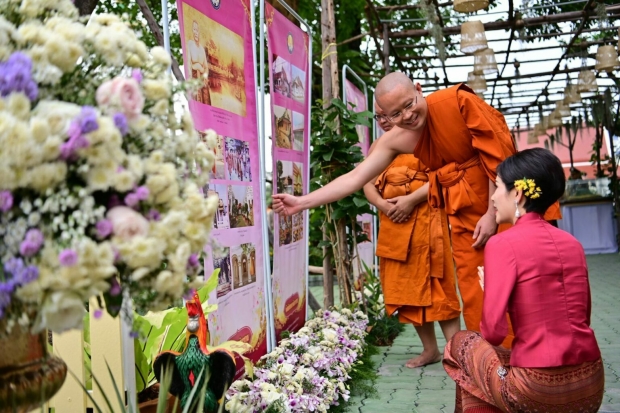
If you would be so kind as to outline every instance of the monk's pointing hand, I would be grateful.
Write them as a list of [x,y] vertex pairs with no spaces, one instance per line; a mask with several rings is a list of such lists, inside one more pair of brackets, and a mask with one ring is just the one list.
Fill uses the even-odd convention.
[[277,213],[283,215],[292,215],[302,210],[301,203],[298,197],[293,196],[288,194],[273,194],[273,210]]
[[396,223],[400,223],[404,222],[408,220],[415,206],[410,200],[407,196],[401,196],[393,198],[387,200],[392,206],[387,215],[392,221]]
[[475,241],[472,245],[473,248],[482,248],[486,243],[492,235],[496,234],[497,226],[495,216],[487,213],[481,217],[476,226],[473,234],[473,238]]

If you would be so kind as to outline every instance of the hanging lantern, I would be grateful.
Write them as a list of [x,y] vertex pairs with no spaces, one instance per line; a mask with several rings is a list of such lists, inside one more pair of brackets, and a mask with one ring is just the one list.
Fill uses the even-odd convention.
[[466,84],[477,93],[482,93],[487,90],[487,84],[485,79],[483,75],[477,75],[473,72],[469,72]]
[[486,49],[488,46],[484,28],[484,26],[481,21],[470,21],[466,22],[461,25],[461,40],[460,49],[462,53],[470,54],[480,50]]
[[564,101],[557,101],[555,110],[560,119],[571,115],[571,112],[569,108]]
[[553,110],[549,116],[548,121],[548,126],[551,128],[555,128],[561,126],[562,126],[562,116],[559,111],[557,107]]
[[538,144],[539,142],[538,135],[535,130],[528,131],[527,144]]
[[487,48],[474,53],[474,73],[478,75],[494,73],[498,72],[498,69],[493,49]]
[[606,45],[608,46],[599,46],[597,50],[595,68],[598,72],[604,70],[609,72],[619,65],[618,58],[618,54],[615,47]]
[[489,5],[489,0],[454,0],[453,5],[454,10],[458,12],[464,13],[468,13],[484,9]]
[[593,71],[589,70],[583,70],[579,73],[578,80],[577,89],[579,93],[590,92],[597,92],[598,88],[595,75]]
[[568,105],[575,103],[580,103],[581,101],[581,97],[575,86],[571,84],[569,84],[565,87],[564,92],[564,103]]

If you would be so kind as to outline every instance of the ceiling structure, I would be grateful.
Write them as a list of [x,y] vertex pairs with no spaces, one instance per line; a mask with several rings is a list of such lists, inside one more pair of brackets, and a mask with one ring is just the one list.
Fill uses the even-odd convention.
[[[517,0],[497,0],[494,9],[465,14],[447,10],[453,7],[453,1],[440,3],[436,0],[420,0],[414,5],[381,6],[367,0],[370,32],[364,35],[372,35],[378,56],[386,67],[406,71],[417,82],[421,83],[425,93],[467,81],[468,72],[473,70],[474,56],[460,52],[461,22],[479,20],[483,22],[489,49],[494,49],[499,72],[485,75],[487,86],[483,99],[503,113],[510,128],[527,129],[539,122],[540,114],[547,115],[554,109],[556,101],[561,101],[567,81],[575,85],[581,69],[594,69],[597,48],[602,45],[617,45],[620,28],[620,0],[598,2],[590,0],[539,1],[537,6],[529,6]],[[583,115],[591,100],[608,88],[612,88],[616,103],[618,99],[618,80],[613,72],[596,72],[599,93],[582,93],[582,102],[571,105],[571,116]],[[428,16],[428,7],[432,7],[431,17],[408,19],[402,17],[404,11],[425,8]],[[525,36],[523,28],[538,28],[556,24],[560,32],[542,29],[534,36]],[[558,10],[558,3],[576,10],[563,12]],[[548,9],[559,12],[545,15],[539,15]],[[437,39],[442,37],[445,43],[438,46]],[[439,58],[444,52],[447,56],[443,61]],[[406,45],[402,39],[409,39]],[[457,16],[455,25],[453,15]]]

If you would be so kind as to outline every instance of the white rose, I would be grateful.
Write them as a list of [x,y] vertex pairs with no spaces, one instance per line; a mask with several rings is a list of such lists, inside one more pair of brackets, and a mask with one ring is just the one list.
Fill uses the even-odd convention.
[[171,60],[170,56],[166,50],[162,47],[158,46],[151,48],[151,54],[156,62],[161,65],[167,67],[171,65]]
[[328,328],[326,328],[322,330],[323,335],[325,339],[325,340],[333,342],[337,339],[337,335],[336,331],[333,330]]
[[84,304],[79,296],[65,291],[60,292],[54,292],[47,296],[43,303],[36,322],[34,328],[36,332],[42,331],[46,328],[58,333],[72,329],[81,329],[83,325],[83,319],[85,312]]
[[128,240],[136,236],[147,236],[149,229],[149,223],[143,216],[132,209],[124,206],[118,206],[109,210],[105,217],[111,221],[114,235],[124,240]]
[[184,279],[184,274],[182,273],[175,274],[170,271],[165,270],[160,272],[155,281],[154,285],[154,289],[160,293],[168,295],[174,297],[179,297],[183,294],[184,288],[183,277]]

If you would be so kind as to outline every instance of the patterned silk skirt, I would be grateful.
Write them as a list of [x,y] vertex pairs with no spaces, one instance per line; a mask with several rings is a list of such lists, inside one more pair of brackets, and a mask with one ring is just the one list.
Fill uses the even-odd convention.
[[446,371],[456,383],[457,388],[455,413],[512,412],[527,413],[531,412],[546,413],[580,413],[597,412],[602,402],[604,390],[604,369],[601,359],[573,366],[546,368],[523,368],[510,366],[510,350],[490,345],[477,332],[461,331],[455,335],[445,348],[443,363]]

